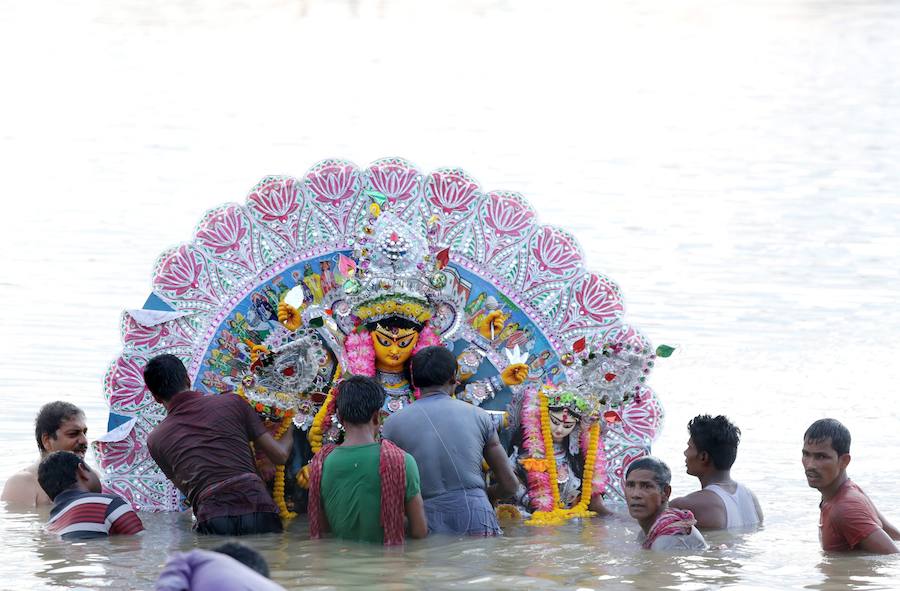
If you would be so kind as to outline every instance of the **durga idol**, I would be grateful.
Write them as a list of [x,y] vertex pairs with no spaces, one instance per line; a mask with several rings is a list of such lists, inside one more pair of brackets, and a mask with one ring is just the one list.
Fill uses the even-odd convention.
[[[455,274],[449,269],[449,249],[429,242],[427,234],[388,211],[382,213],[378,207],[374,207],[357,240],[351,257],[340,254],[335,279],[340,288],[333,291],[324,303],[337,325],[345,335],[342,356],[347,374],[377,377],[387,393],[383,414],[394,413],[415,400],[415,392],[411,389],[408,362],[414,353],[425,347],[444,344],[453,347],[461,321],[458,314],[465,302]],[[468,380],[475,372],[466,364],[460,374],[460,397],[470,400],[466,393],[475,390],[493,395],[507,387],[521,385],[528,376],[528,366],[511,357],[508,364],[499,367],[491,360],[481,362],[494,366],[479,374],[496,374],[477,380]],[[466,342],[461,356],[471,359],[473,349],[490,342],[490,336],[500,334],[505,324],[505,316],[498,311],[484,316],[477,330],[485,338],[476,343]],[[291,330],[299,328],[303,312],[283,301],[278,308],[278,319]],[[484,351],[477,359],[499,358]]]

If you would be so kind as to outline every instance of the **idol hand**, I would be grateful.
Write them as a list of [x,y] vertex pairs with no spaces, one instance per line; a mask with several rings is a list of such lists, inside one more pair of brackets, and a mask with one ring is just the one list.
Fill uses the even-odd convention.
[[296,478],[297,484],[301,487],[305,489],[309,489],[309,464],[304,465],[298,472]]
[[260,357],[260,356],[268,354],[270,351],[268,347],[264,345],[258,345],[254,343],[248,339],[244,342],[246,342],[250,348],[250,357],[252,362],[256,362]]
[[284,302],[278,304],[278,320],[287,328],[292,331],[298,330],[302,323],[302,319],[299,310]]
[[522,383],[527,379],[529,371],[528,365],[520,363],[518,364],[512,364],[506,367],[501,373],[501,378],[505,384],[510,386],[523,384]]
[[479,326],[479,332],[485,339],[494,340],[498,334],[502,331],[506,320],[506,317],[501,310],[493,310],[484,317]]

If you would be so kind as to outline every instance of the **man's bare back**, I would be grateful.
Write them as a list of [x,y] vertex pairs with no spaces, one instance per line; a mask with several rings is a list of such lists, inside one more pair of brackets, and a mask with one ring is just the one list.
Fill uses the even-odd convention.
[[7,507],[14,508],[30,508],[50,505],[51,501],[38,482],[37,473],[39,462],[36,462],[30,466],[12,475],[5,484],[0,499],[7,503]]

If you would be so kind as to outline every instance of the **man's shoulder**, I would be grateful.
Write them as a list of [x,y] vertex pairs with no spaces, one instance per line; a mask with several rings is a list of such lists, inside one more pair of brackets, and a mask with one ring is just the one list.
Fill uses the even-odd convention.
[[11,475],[4,485],[0,500],[17,504],[35,504],[38,495],[39,485],[36,473],[31,470],[31,466]]
[[127,501],[121,497],[111,493],[95,492],[83,490],[67,490],[57,496],[57,504],[67,504],[76,501],[83,502],[92,502],[104,504],[118,503],[127,503]]
[[720,506],[723,504],[721,498],[713,490],[701,489],[678,498],[671,500],[670,505],[677,508],[693,510],[698,506]]
[[875,509],[874,505],[862,489],[855,483],[848,481],[839,495],[834,498],[830,505],[830,512],[833,520],[839,521],[849,514],[858,514],[861,512],[875,514]]
[[34,466],[31,466],[24,468],[10,476],[6,483],[7,485],[14,484],[18,484],[37,483],[37,472]]
[[707,548],[708,546],[701,532],[696,527],[692,527],[690,533],[684,534],[679,534],[661,535],[654,541],[651,547],[653,550],[662,551],[685,550],[702,550]]

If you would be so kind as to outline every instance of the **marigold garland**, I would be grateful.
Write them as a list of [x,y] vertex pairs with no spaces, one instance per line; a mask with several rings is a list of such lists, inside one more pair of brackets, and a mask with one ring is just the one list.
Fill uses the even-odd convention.
[[326,397],[321,407],[315,416],[312,425],[309,430],[308,438],[313,454],[318,453],[322,447],[324,428],[327,419],[330,419],[334,411],[334,390],[333,388]]
[[[557,481],[556,461],[551,461],[549,455],[553,449],[553,443],[549,416],[548,399],[542,389],[538,395],[540,411],[541,431],[546,456],[543,461],[543,465],[536,462],[531,464],[534,468],[543,468],[539,471],[548,473],[553,505],[553,509],[549,511],[535,511],[532,516],[525,524],[534,526],[549,525],[560,525],[572,518],[579,517],[591,517],[597,514],[588,509],[592,495],[593,477],[598,456],[598,443],[600,431],[600,423],[594,423],[589,430],[589,442],[582,482],[582,492],[580,501],[571,509],[567,509],[561,506]],[[524,465],[527,460],[522,460]]]
[[[285,464],[280,464],[276,466],[276,474],[273,486],[273,498],[279,509],[279,514],[283,521],[289,521],[297,516],[296,512],[288,510],[285,498]],[[289,428],[293,417],[293,413],[288,411],[274,437],[280,440]]]
[[496,513],[499,520],[518,520],[522,518],[522,515],[519,509],[515,505],[505,504],[499,504],[496,509]]
[[[286,503],[285,496],[285,464],[276,465],[276,473],[273,484],[273,499],[279,509],[279,515],[283,521],[289,521],[297,516],[297,513],[289,510]],[[294,415],[293,411],[289,409],[283,411],[283,416],[280,425],[273,437],[279,441],[289,428]],[[251,402],[247,396],[243,388],[239,387],[236,393],[251,405]],[[257,403],[254,408],[259,412],[264,411],[260,407],[261,403]],[[251,442],[251,449],[254,457],[256,452],[255,447]]]

